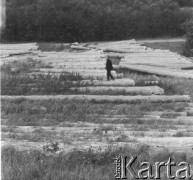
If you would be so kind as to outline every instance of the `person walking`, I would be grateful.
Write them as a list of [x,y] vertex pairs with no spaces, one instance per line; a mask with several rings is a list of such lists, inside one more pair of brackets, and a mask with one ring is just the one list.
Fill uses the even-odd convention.
[[108,81],[110,77],[112,80],[114,80],[114,78],[111,73],[111,72],[113,69],[112,62],[108,56],[106,63],[107,77],[107,79]]

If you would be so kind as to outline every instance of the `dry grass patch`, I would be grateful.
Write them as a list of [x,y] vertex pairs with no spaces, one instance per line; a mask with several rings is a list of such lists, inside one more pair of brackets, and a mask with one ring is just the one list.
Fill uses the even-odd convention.
[[145,135],[145,133],[143,132],[134,132],[131,134],[135,137],[144,137]]
[[[137,160],[134,164],[133,167],[136,171],[141,169],[140,164],[145,161],[153,163],[158,162],[166,162],[171,156],[173,161],[178,162],[182,161],[186,161],[192,164],[191,160],[187,158],[186,154],[182,153],[176,153],[170,152],[166,149],[162,151],[155,153],[150,153],[149,147],[145,145],[140,145],[134,148],[130,147],[122,147],[116,148],[110,147],[105,150],[95,151],[91,148],[85,151],[81,150],[75,150],[67,154],[61,153],[57,155],[55,154],[51,154],[47,155],[45,152],[35,151],[23,152],[17,151],[12,147],[6,147],[2,149],[2,179],[17,180],[30,180],[37,179],[35,180],[47,179],[45,180],[51,179],[55,180],[64,179],[70,180],[74,179],[97,180],[101,179],[108,180],[114,179],[114,175],[115,171],[114,161],[115,157],[120,155],[133,156],[138,156]],[[161,171],[164,171],[161,167]],[[164,172],[160,173],[164,175]]]
[[[174,111],[180,104],[172,103],[157,103],[125,104],[102,103],[94,103],[86,101],[82,101],[56,100],[42,100],[38,101],[28,100],[23,98],[15,100],[2,100],[2,119],[6,119],[6,121],[2,121],[3,125],[20,126],[57,126],[55,125],[64,126],[72,126],[69,122],[91,122],[99,124],[103,123],[108,120],[98,115],[110,115],[126,115],[126,118],[121,118],[117,120],[111,120],[110,122],[114,124],[118,123],[131,124],[149,125],[150,124],[155,125],[156,123],[166,125],[172,124],[172,122],[157,122],[156,119],[143,120],[143,116],[148,113],[154,111]],[[180,103],[184,108],[188,105],[185,103]]]
[[101,125],[103,124],[99,125],[99,128],[94,129],[93,132],[95,134],[108,134],[109,131],[113,131],[113,133],[116,129],[116,127],[109,125]]

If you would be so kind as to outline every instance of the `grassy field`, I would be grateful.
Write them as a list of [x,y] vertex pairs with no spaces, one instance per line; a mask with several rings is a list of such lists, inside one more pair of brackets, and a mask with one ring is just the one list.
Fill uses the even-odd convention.
[[[154,163],[158,161],[167,161],[170,156],[176,162],[185,161],[193,165],[193,160],[184,153],[175,153],[165,149],[153,153],[150,147],[146,145],[137,143],[136,137],[144,137],[146,133],[153,129],[161,133],[160,138],[165,136],[166,132],[170,130],[175,131],[175,137],[188,137],[188,134],[182,131],[176,131],[178,129],[176,125],[169,121],[164,123],[153,120],[149,121],[136,120],[131,117],[135,116],[142,117],[145,113],[156,111],[169,111],[182,112],[187,105],[184,103],[154,104],[154,105],[146,103],[142,104],[115,104],[107,103],[99,104],[88,102],[84,102],[60,100],[34,101],[21,98],[17,100],[2,101],[2,124],[7,126],[2,128],[2,138],[9,138],[20,141],[35,142],[49,142],[53,140],[57,140],[56,144],[49,149],[48,147],[41,150],[35,150],[19,151],[11,146],[7,146],[3,147],[1,156],[2,164],[2,180],[30,180],[35,179],[39,180],[43,179],[47,180],[51,179],[54,180],[67,179],[72,180],[77,179],[92,180],[100,180],[104,179],[109,180],[114,179],[115,171],[115,157],[119,155],[137,156],[138,158],[133,167],[137,171],[140,167],[140,163],[143,161]],[[97,137],[108,137],[103,133],[114,130],[112,125],[118,123],[122,123],[125,128],[131,128],[131,133],[135,138],[128,137],[120,132],[120,134],[113,142],[108,144],[108,149],[98,148],[98,150],[90,148],[86,150],[80,150],[76,149],[69,152],[62,151],[56,154],[58,149],[57,142],[62,141],[65,146],[70,146],[76,136],[78,139],[84,135],[87,141],[91,136],[88,132],[83,134],[77,133],[72,136],[67,134],[70,132],[64,131],[58,132],[54,130],[56,126],[63,127],[73,127],[72,122],[80,122],[84,123],[89,122],[102,125],[91,133],[93,139]],[[99,115],[111,114],[116,109],[115,115],[127,115],[127,120],[111,122],[108,126],[104,125],[105,121],[100,121]],[[32,126],[33,132],[29,134],[29,131],[23,132],[17,128],[21,126]],[[167,180],[166,171],[164,167],[161,170],[162,179]],[[131,143],[131,145],[123,146],[119,146],[115,144],[121,142]],[[42,129],[46,126],[51,127],[52,131],[46,131]]]
[[[127,115],[128,119],[124,123],[135,124],[139,123],[133,119],[133,116],[137,117],[141,117],[148,112],[155,111],[163,111],[165,110],[178,112],[183,111],[186,106],[186,103],[154,103],[128,104],[100,103],[95,103],[84,101],[79,101],[57,100],[47,100],[39,101],[27,100],[23,98],[16,100],[2,100],[2,112],[1,110],[2,116],[2,125],[31,126],[50,126],[59,125],[66,121],[74,122],[81,121],[85,122],[104,123],[98,116],[106,114],[111,114],[111,111],[116,109],[115,115]],[[119,123],[122,121],[116,121],[113,123]],[[149,123],[144,121],[143,123]]]
[[80,75],[76,74],[66,73],[61,73],[59,76],[49,73],[45,75],[43,74],[36,74],[32,75],[28,74],[21,74],[11,75],[13,74],[8,75],[6,74],[1,76],[1,86],[2,84],[1,90],[1,94],[4,95],[31,95],[36,94],[34,95],[59,94],[70,94],[70,88],[73,87],[77,87],[81,86],[78,84],[74,85],[72,81],[80,81],[84,79]]
[[[103,152],[98,151],[98,152],[92,150],[91,148],[86,151],[75,150],[67,154],[62,153],[58,155],[53,154],[49,154],[49,155],[44,152],[34,151],[24,152],[20,152],[11,147],[7,147],[2,149],[2,180],[42,180],[42,179],[49,180],[63,180],[61,179],[70,180],[78,179],[81,180],[110,180],[114,179],[115,171],[115,157],[120,155],[125,156],[137,156],[137,159],[133,165],[134,170],[137,171],[141,168],[141,162],[151,162],[151,164],[164,161],[167,162],[169,157],[174,157],[171,159],[177,163],[185,161],[193,165],[193,160],[187,158],[186,154],[182,153],[171,153],[167,151],[161,151],[156,154],[151,154],[148,146],[144,145],[140,145],[134,148],[130,147],[124,147],[113,149],[115,148],[109,147],[107,150]],[[166,167],[161,168],[161,179],[167,180],[166,171]],[[128,179],[132,179],[128,174]]]
[[[183,117],[187,118],[186,113],[186,109],[189,103],[142,103],[138,104],[114,103],[101,103],[72,100],[74,101],[54,99],[56,100],[26,100],[24,97],[16,100],[2,100],[1,108],[2,142],[7,142],[13,146],[3,146],[2,151],[2,179],[5,180],[57,180],[66,179],[72,180],[76,179],[85,180],[109,180],[114,179],[115,171],[114,158],[119,155],[138,156],[138,161],[134,164],[135,170],[138,170],[142,161],[154,163],[157,161],[167,161],[170,156],[177,162],[185,161],[193,165],[193,158],[187,153],[189,149],[179,151],[175,153],[175,149],[167,149],[162,142],[162,139],[167,140],[169,137],[169,145],[173,143],[173,146],[180,144],[182,139],[188,144],[188,138],[193,137],[193,126],[189,121],[190,118],[183,122]],[[45,95],[72,94],[70,87],[79,87],[83,86],[79,84],[73,84],[74,80],[79,82],[85,79],[78,74],[63,73],[59,75],[49,74],[32,74],[33,68],[53,68],[49,65],[29,59],[29,62],[15,62],[11,64],[7,64],[2,67],[1,82],[1,95]],[[155,85],[164,89],[166,95],[189,95],[193,101],[193,80],[176,78],[161,77],[122,70],[119,70],[124,73],[124,78],[133,78],[137,86],[150,86]],[[162,49],[169,49],[174,52],[183,53],[183,44],[178,42],[168,43],[149,43],[149,47]],[[68,45],[48,43],[39,44],[40,50],[53,51],[70,50]],[[161,179],[166,180],[166,172],[163,167]],[[154,138],[158,141],[156,145],[149,141]],[[116,91],[110,95],[119,95]],[[95,148],[90,146],[92,143],[96,145]],[[80,148],[79,143],[83,146],[85,148]],[[17,71],[13,72],[14,67]],[[49,144],[41,146],[45,143]],[[145,139],[148,139],[145,144]],[[88,92],[85,94],[92,94]]]

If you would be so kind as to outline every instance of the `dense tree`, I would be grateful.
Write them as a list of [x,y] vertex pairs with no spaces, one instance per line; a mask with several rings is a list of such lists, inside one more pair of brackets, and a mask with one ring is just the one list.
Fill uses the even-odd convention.
[[193,0],[173,0],[175,1],[182,7],[193,7]]
[[5,28],[2,32],[2,40],[7,41],[58,41],[62,42],[85,41],[121,40],[130,38],[147,37],[170,36],[176,36],[181,35],[185,32],[181,29],[181,25],[190,15],[190,13],[180,10],[180,6],[173,0],[6,0],[6,24]]
[[186,44],[184,50],[184,54],[187,56],[193,56],[193,18],[192,18],[188,20],[182,25],[186,32],[186,39],[187,37]]

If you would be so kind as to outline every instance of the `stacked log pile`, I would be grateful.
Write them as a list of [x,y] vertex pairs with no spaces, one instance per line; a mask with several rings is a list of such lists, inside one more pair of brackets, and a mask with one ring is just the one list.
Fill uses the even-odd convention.
[[[191,60],[180,55],[166,50],[154,50],[141,45],[134,40],[130,40],[126,41],[113,42],[105,43],[101,43],[94,45],[87,46],[76,44],[75,43],[70,46],[73,51],[49,52],[45,52],[37,51],[37,47],[35,43],[23,44],[13,44],[11,45],[5,44],[1,46],[1,54],[2,60],[1,64],[5,62],[30,58],[48,63],[52,63],[53,68],[59,69],[63,71],[75,73],[79,73],[81,75],[86,77],[90,76],[94,78],[100,78],[105,79],[106,75],[105,65],[106,57],[108,56],[111,58],[116,70],[119,67],[141,72],[159,75],[160,76],[167,76],[189,78],[193,78],[193,64]],[[114,72],[114,76],[117,77],[116,72]],[[42,70],[44,73],[49,70]],[[56,71],[53,69],[52,72]]]
[[[100,78],[101,81],[94,81],[85,87],[80,87],[80,83],[84,84],[84,82],[79,82],[79,86],[70,90],[73,92],[83,94],[88,92],[94,96],[81,95],[79,96],[69,96],[70,99],[86,99],[90,101],[95,100],[101,102],[106,101],[115,102],[119,101],[124,102],[136,102],[147,101],[154,102],[163,101],[167,102],[174,101],[189,101],[189,97],[177,96],[169,97],[171,96],[164,96],[164,90],[156,86],[146,87],[130,87],[135,85],[135,82],[131,79],[126,80],[121,78],[122,74],[117,73],[116,71],[112,71],[113,76],[118,80],[111,82],[105,81],[106,77],[105,63],[107,57],[110,57],[115,65],[122,68],[163,76],[181,77],[188,78],[193,78],[193,70],[186,70],[183,69],[184,66],[192,66],[192,62],[188,59],[177,54],[166,50],[154,50],[141,45],[134,40],[127,40],[129,41],[124,41],[104,43],[100,43],[96,45],[80,45],[76,43],[72,44],[70,51],[52,52],[42,52],[37,50],[37,46],[34,44],[23,44],[9,45],[4,45],[3,49],[10,52],[7,57],[3,58],[3,62],[13,62],[16,60],[24,61],[30,58],[36,61],[40,61],[44,63],[51,64],[51,68],[32,68],[30,74],[53,74],[58,75],[64,72],[78,74],[87,79],[88,78],[96,79]],[[112,92],[111,96],[104,96],[109,94],[109,92]],[[115,95],[124,95],[124,97],[119,97]],[[23,54],[18,52],[23,49]]]

